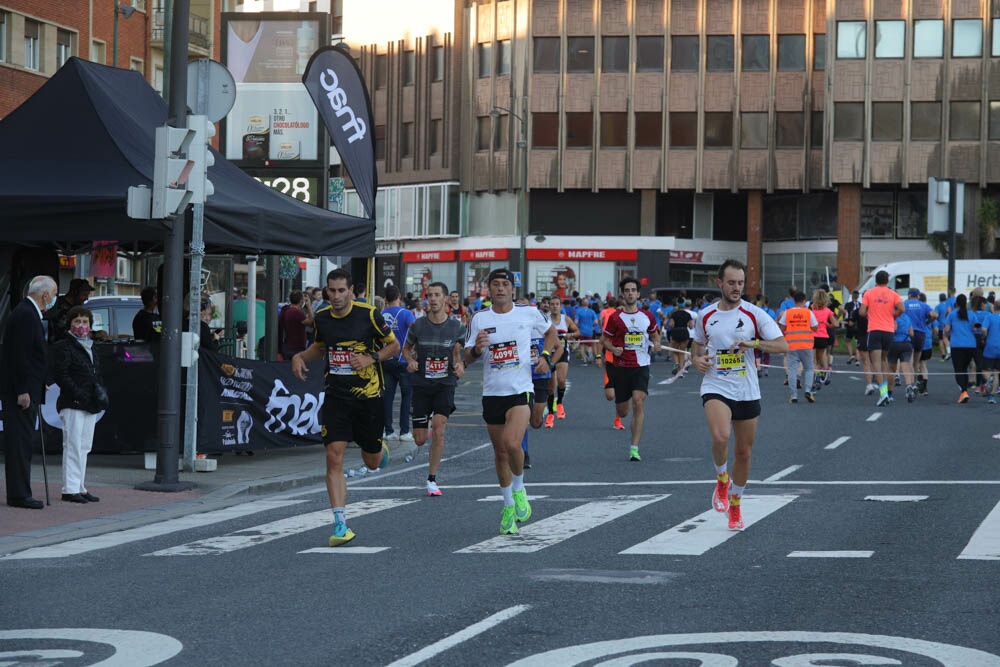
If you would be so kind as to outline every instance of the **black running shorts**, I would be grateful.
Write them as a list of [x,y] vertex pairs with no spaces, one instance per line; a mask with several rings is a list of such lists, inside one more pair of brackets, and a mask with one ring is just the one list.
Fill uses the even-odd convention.
[[759,400],[741,401],[733,400],[716,393],[702,394],[703,405],[712,400],[720,401],[729,407],[731,414],[731,420],[736,421],[756,419],[761,413],[761,405]]
[[612,365],[607,369],[614,389],[616,403],[625,403],[631,400],[634,391],[640,391],[648,395],[648,387],[650,376],[650,366],[630,367],[621,367]]
[[455,408],[454,398],[455,394],[455,385],[432,384],[430,385],[414,385],[412,389],[412,423],[414,429],[427,429],[431,414],[448,417],[454,412]]
[[331,398],[328,393],[323,405],[323,422],[322,437],[325,444],[336,442],[356,442],[364,452],[373,453],[381,452],[383,444],[382,439],[384,427],[384,411],[382,398],[356,399]]
[[533,379],[534,395],[533,402],[536,404],[545,404],[549,398],[551,377],[547,378],[541,378]]
[[530,406],[532,402],[532,394],[529,392],[519,394],[504,396],[484,396],[482,400],[483,410],[483,419],[489,425],[502,425],[506,423],[507,412],[511,409],[518,406]]

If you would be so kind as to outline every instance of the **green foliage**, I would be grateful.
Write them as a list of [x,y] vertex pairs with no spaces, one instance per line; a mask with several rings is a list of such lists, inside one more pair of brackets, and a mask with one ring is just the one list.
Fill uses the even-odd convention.
[[994,198],[984,197],[978,211],[979,219],[979,227],[981,248],[984,254],[988,255],[994,253],[996,242],[996,233],[998,225],[1000,222],[1000,208]]
[[[949,251],[948,234],[944,233],[933,233],[926,236],[927,243],[944,259],[948,259]],[[956,240],[956,258],[960,258],[964,257],[966,246],[965,239],[960,234]]]

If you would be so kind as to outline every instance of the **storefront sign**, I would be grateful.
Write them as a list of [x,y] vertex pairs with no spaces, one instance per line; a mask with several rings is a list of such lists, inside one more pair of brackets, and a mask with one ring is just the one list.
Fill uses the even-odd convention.
[[421,251],[403,252],[403,259],[404,263],[435,262],[452,262],[457,261],[458,252],[453,250],[451,251]]
[[527,260],[592,261],[636,261],[638,257],[638,250],[624,249],[560,249],[536,248],[527,250]]
[[465,261],[508,260],[510,251],[507,249],[474,249],[470,250],[462,250],[460,253],[460,260]]
[[674,250],[669,250],[669,259],[671,262],[684,263],[703,263],[703,251]]

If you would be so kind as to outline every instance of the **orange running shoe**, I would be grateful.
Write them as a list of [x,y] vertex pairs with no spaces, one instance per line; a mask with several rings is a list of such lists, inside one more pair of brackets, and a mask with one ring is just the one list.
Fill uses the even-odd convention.
[[544,428],[554,428],[555,415],[550,412],[545,419]]
[[744,522],[741,513],[741,508],[739,504],[733,504],[730,499],[728,528],[732,530],[744,530]]
[[723,482],[721,481],[717,481],[717,485],[713,493],[712,501],[712,505],[715,511],[722,513],[727,511],[730,507],[729,500],[729,493],[730,481]]
[[563,405],[564,404],[558,404],[557,407],[557,418],[560,419],[565,419],[566,415]]
[[614,429],[619,430],[624,430],[625,428],[621,420],[621,418],[616,416],[614,420],[613,427]]

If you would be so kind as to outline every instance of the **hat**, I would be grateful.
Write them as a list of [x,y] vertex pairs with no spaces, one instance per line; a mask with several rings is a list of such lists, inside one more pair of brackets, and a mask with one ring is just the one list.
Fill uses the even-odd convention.
[[68,291],[69,293],[92,292],[93,288],[87,279],[75,278],[70,281]]
[[910,288],[908,291],[908,295],[911,296],[919,296],[920,292],[919,289],[915,288]]
[[508,280],[512,285],[515,283],[515,278],[512,272],[505,268],[498,268],[490,272],[488,276],[487,285],[498,279]]

